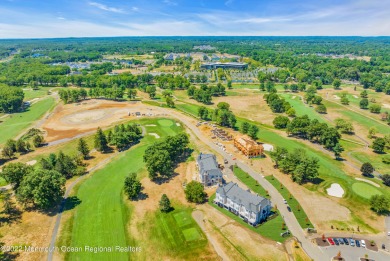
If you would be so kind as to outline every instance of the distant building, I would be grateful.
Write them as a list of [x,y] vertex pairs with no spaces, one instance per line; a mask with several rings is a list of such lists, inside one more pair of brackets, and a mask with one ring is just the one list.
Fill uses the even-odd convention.
[[215,50],[216,48],[209,45],[201,45],[199,46],[194,46],[193,49],[196,50]]
[[261,156],[264,152],[264,149],[262,145],[254,141],[250,138],[245,136],[238,136],[234,138],[234,146],[238,149],[245,155],[249,158]]
[[205,186],[211,186],[217,184],[222,184],[223,180],[223,175],[220,169],[219,168],[216,158],[216,156],[212,154],[203,154],[201,152],[197,158],[196,163],[198,168],[200,181]]
[[219,61],[220,59],[220,57],[215,54],[212,54],[211,60],[214,61]]
[[224,63],[216,62],[210,62],[208,63],[203,63],[201,66],[202,69],[215,69],[219,68],[228,69],[239,69],[241,70],[246,69],[248,68],[248,64],[244,63],[234,62],[228,62]]
[[223,186],[219,187],[216,192],[216,197],[214,201],[217,205],[224,208],[237,215],[241,218],[246,222],[254,226],[266,220],[270,214],[271,206],[271,202],[267,199],[256,194],[252,194],[249,190],[245,190],[239,187],[236,183],[231,182]]
[[164,58],[165,60],[172,61],[176,59],[176,58],[180,58],[180,55],[179,54],[169,53],[171,54],[167,54]]

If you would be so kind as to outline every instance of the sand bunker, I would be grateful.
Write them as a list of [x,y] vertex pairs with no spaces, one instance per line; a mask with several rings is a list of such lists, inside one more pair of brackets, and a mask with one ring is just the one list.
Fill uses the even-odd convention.
[[388,104],[384,103],[383,106],[385,108],[390,109],[390,104]]
[[75,113],[62,118],[61,121],[64,123],[69,124],[73,124],[88,123],[95,122],[101,120],[110,115],[112,111],[113,110],[110,109],[106,110],[93,110]]
[[328,195],[340,198],[343,196],[344,192],[343,188],[337,183],[333,183],[328,189],[326,189]]
[[181,124],[180,123],[176,123],[177,126],[181,126]]
[[152,136],[153,136],[157,139],[161,138],[160,137],[157,133],[147,133]]
[[333,95],[334,99],[338,100],[341,99],[339,96],[335,95]]
[[356,95],[353,95],[354,98],[360,98]]
[[26,163],[26,164],[32,166],[36,164],[37,162],[37,160],[32,160],[27,162]]
[[296,97],[297,96],[292,96],[292,99],[295,99]]
[[370,180],[365,179],[361,178],[357,178],[357,177],[354,179],[368,183],[376,187],[380,187],[381,186],[376,183]]
[[267,144],[262,144],[263,147],[265,151],[273,151],[274,148],[273,145]]
[[152,124],[148,124],[144,126],[148,127],[156,127],[158,125]]

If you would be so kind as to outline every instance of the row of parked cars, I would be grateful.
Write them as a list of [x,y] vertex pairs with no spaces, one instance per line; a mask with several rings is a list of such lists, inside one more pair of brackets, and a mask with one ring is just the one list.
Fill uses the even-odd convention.
[[365,240],[360,240],[349,238],[328,238],[328,242],[332,245],[347,245],[359,247],[364,247],[365,249],[366,245]]

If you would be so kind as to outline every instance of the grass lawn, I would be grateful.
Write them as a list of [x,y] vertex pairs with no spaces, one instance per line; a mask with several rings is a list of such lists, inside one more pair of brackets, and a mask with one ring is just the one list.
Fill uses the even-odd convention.
[[325,120],[320,114],[315,111],[315,105],[311,107],[305,105],[304,103],[297,94],[291,93],[277,93],[282,97],[295,109],[297,117],[298,116],[308,115],[310,119],[316,119],[320,122],[324,122],[329,124],[329,121]]
[[382,158],[386,155],[384,154],[377,154],[375,153],[369,154],[362,152],[358,151],[355,151],[351,152],[351,156],[352,156],[361,162],[369,162],[374,166],[375,170],[382,174],[385,174],[389,172],[390,166],[387,164],[383,163]]
[[364,198],[369,199],[374,195],[380,195],[384,194],[373,186],[369,184],[360,182],[357,182],[352,185],[352,187],[353,191],[357,194]]
[[[68,245],[75,247],[82,247],[86,246],[99,247],[119,246],[126,247],[131,239],[131,235],[127,235],[126,231],[126,227],[128,220],[129,210],[123,200],[122,190],[125,177],[134,172],[140,175],[144,172],[144,163],[142,158],[145,150],[156,139],[151,136],[146,136],[139,144],[113,158],[111,162],[103,168],[98,170],[82,183],[79,186],[75,195],[81,202],[74,211],[72,225]],[[103,252],[93,253],[84,251],[69,253],[68,260],[129,260],[129,253],[121,252]],[[165,127],[159,125],[159,136],[164,137],[164,133],[174,133],[181,128],[172,123],[171,127]],[[157,120],[142,120],[142,124],[153,124],[158,125]],[[171,128],[174,130],[167,131]]]
[[22,91],[24,92],[24,100],[27,101],[31,100],[35,98],[38,98],[46,96],[49,90],[53,88],[54,87],[40,87],[40,89],[38,90],[34,90],[30,89]]
[[185,259],[189,258],[206,247],[207,243],[207,239],[206,237],[191,215],[193,209],[180,206],[175,206],[174,210],[168,213],[163,213],[158,210],[153,214],[146,218],[146,220],[151,226],[152,236],[150,244],[152,244],[156,249],[156,254],[160,252],[170,256],[182,259]]
[[13,138],[19,134],[28,127],[34,122],[41,118],[44,114],[52,109],[55,103],[54,98],[48,98],[37,102],[30,107],[27,111],[19,113],[14,113],[7,117],[4,121],[0,123],[0,144],[4,144],[7,140]]
[[184,104],[176,104],[175,107],[180,110],[189,114],[195,117],[198,117],[198,109],[200,106],[190,104],[186,103],[182,103]]
[[[286,187],[282,185],[281,184],[275,177],[271,176],[268,176],[264,178],[266,178],[280,193],[287,202],[298,221],[302,228],[313,227],[313,224],[312,224],[304,211],[297,200],[293,197]],[[284,206],[278,206],[281,207],[286,207]]]
[[238,216],[225,209],[220,207],[213,203],[213,201],[215,198],[215,194],[209,198],[209,204],[227,216],[238,222],[238,223],[259,234],[265,237],[278,242],[283,242],[290,237],[289,236],[283,237],[279,235],[287,230],[286,225],[284,231],[282,228],[283,224],[285,224],[283,219],[279,213],[277,215],[275,218],[268,220],[257,227],[253,227],[245,222]]
[[249,187],[253,192],[257,193],[261,196],[264,197],[269,198],[269,196],[264,188],[254,179],[247,173],[240,168],[236,166],[234,166],[233,170],[235,175],[238,179]]

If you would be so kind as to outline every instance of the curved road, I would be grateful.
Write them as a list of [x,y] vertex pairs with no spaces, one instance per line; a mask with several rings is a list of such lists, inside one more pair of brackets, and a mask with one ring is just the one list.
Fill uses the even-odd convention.
[[[222,150],[198,129],[193,122],[194,119],[172,109],[161,108],[152,106],[145,106],[151,111],[156,111],[172,117],[182,122],[191,131],[190,136],[195,136],[230,162],[235,163],[253,178],[258,181],[261,186],[268,191],[272,199],[274,205],[284,206],[284,200],[282,196],[272,184],[262,177],[262,175],[254,170],[247,164],[238,160],[233,160],[233,156],[230,156],[229,154]],[[298,240],[305,251],[312,259],[317,261],[328,260],[332,257],[314,244],[305,236],[304,232],[298,222],[293,213],[288,211],[287,208],[282,207],[278,209],[284,219],[286,224],[291,232]],[[59,226],[61,220],[62,212],[60,211],[56,218],[56,222],[51,239],[50,247],[54,247],[56,238],[58,232]],[[81,180],[81,177],[73,182],[70,188],[68,188],[66,197],[74,185]],[[48,260],[51,261],[54,253],[49,253]],[[89,134],[86,133],[76,138],[87,135]],[[386,260],[389,256],[383,256]],[[106,162],[102,162],[99,167],[103,164]],[[62,211],[63,206],[59,207]],[[108,162],[111,158],[106,159]],[[380,252],[375,254],[381,254]]]

